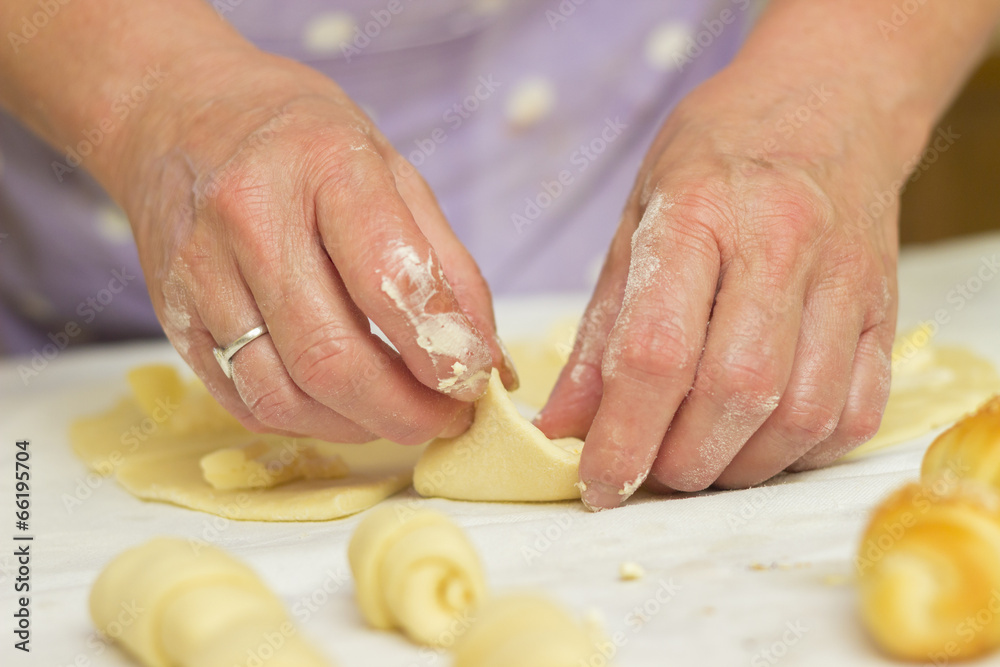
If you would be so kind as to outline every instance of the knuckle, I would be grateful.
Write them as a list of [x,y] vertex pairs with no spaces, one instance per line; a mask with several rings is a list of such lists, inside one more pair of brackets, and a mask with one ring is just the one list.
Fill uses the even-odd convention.
[[757,214],[763,221],[771,223],[768,231],[779,235],[781,239],[797,242],[810,242],[820,233],[829,227],[829,223],[834,219],[835,209],[831,200],[815,188],[805,184],[782,179],[760,190],[759,196],[754,198],[753,204]]
[[712,384],[711,393],[716,396],[744,398],[748,402],[769,401],[777,395],[778,386],[777,375],[772,356],[763,354],[743,354],[735,358],[724,360],[718,364],[717,378],[711,379]]
[[257,217],[256,212],[265,197],[265,182],[254,167],[243,164],[230,164],[220,171],[215,171],[200,177],[196,183],[196,196],[211,204],[219,217],[228,220],[238,220]]
[[[695,354],[683,329],[678,322],[665,318],[645,318],[629,327],[627,332],[609,344],[612,359],[621,362],[611,364],[612,368],[605,365],[604,375],[607,376],[609,371],[623,371],[634,377],[651,381],[673,380],[696,362]],[[617,355],[613,347],[619,347]]]
[[247,405],[253,417],[262,424],[269,427],[283,429],[293,424],[299,411],[297,404],[296,393],[293,386],[283,379],[276,380],[264,378],[259,378],[255,381],[262,387],[261,391],[248,398]]
[[314,387],[320,389],[332,389],[332,393],[339,396],[344,395],[353,384],[350,379],[355,375],[350,372],[353,364],[350,358],[353,347],[349,336],[340,325],[331,322],[327,322],[306,330],[292,341],[291,348],[294,352],[288,364],[288,371],[292,378],[303,387]]
[[881,424],[883,412],[881,408],[866,406],[860,409],[848,411],[842,418],[838,430],[843,433],[844,438],[853,445],[858,445],[871,439],[878,431]]
[[797,398],[792,401],[776,427],[780,436],[792,442],[813,445],[820,443],[832,435],[836,429],[839,417],[839,411],[829,403],[809,398]]

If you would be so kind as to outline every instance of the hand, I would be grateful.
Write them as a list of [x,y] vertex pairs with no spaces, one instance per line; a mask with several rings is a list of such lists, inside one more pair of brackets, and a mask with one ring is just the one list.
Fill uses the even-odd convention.
[[711,486],[747,488],[785,470],[801,470],[826,465],[875,434],[888,396],[891,346],[895,327],[898,204],[892,182],[901,180],[902,167],[883,156],[892,154],[860,100],[846,88],[831,92],[818,83],[793,92],[732,67],[693,92],[668,119],[644,161],[567,364],[537,423],[549,437],[586,436],[580,470],[586,504],[597,509],[617,506],[652,474],[648,486],[656,490],[698,491]]
[[[237,53],[199,54],[196,67],[172,75],[148,103],[152,110],[136,122],[123,152],[123,203],[132,223],[152,302],[168,337],[222,405],[253,430],[299,434],[342,442],[367,441],[377,436],[408,444],[463,432],[471,422],[472,402],[485,390],[491,367],[497,364],[509,386],[516,380],[496,337],[490,294],[474,262],[453,234],[426,183],[336,84],[307,67],[248,48]],[[263,322],[270,331],[235,354],[233,380],[227,379],[211,353]],[[371,332],[369,318],[386,334],[396,351]]]

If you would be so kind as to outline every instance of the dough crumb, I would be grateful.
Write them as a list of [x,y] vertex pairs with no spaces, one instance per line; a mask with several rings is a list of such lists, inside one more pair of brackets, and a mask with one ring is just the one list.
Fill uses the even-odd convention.
[[640,579],[645,576],[646,573],[644,568],[640,564],[630,561],[625,561],[620,564],[619,572],[621,581],[631,581]]
[[626,499],[632,496],[645,480],[649,472],[645,472],[640,474],[631,482],[627,482],[624,487],[617,493],[625,499]]

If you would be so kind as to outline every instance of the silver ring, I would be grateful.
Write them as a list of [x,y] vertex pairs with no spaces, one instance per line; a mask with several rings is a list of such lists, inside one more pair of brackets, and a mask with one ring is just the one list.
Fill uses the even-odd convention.
[[212,352],[227,378],[232,378],[232,358],[239,350],[252,341],[268,332],[266,325],[262,324],[243,335],[224,348],[214,347]]

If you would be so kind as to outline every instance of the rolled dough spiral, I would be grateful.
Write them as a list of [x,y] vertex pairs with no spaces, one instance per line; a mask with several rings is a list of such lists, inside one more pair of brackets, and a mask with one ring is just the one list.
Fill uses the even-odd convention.
[[896,657],[924,661],[933,657],[966,658],[979,655],[1000,645],[1000,496],[981,482],[965,480],[949,484],[940,478],[934,485],[909,484],[895,493],[876,510],[861,542],[857,563],[860,573],[861,613],[867,628],[884,650]]
[[388,504],[375,508],[360,524],[352,537],[348,550],[349,561],[356,583],[359,606],[365,619],[374,627],[382,629],[400,628],[415,642],[436,646],[449,645],[467,624],[463,618],[482,601],[486,594],[485,580],[478,556],[460,528],[444,515],[428,510],[414,511],[402,505]]
[[976,413],[966,417],[936,438],[924,456],[921,474],[925,482],[947,475],[977,479],[990,485],[1000,492],[1000,395],[985,403]]
[[483,606],[474,625],[459,639],[454,650],[454,667],[508,667],[513,664],[522,667],[576,667],[593,664],[592,659],[606,666],[608,661],[597,652],[593,637],[561,607],[544,598],[533,595],[520,594],[493,599]]
[[251,664],[253,656],[269,667],[322,667],[330,664],[300,637],[279,600],[248,567],[218,549],[169,538],[158,538],[121,554],[104,569],[93,586],[90,598],[90,612],[95,625],[107,636],[119,642],[143,664],[149,667],[216,667],[220,665]]

